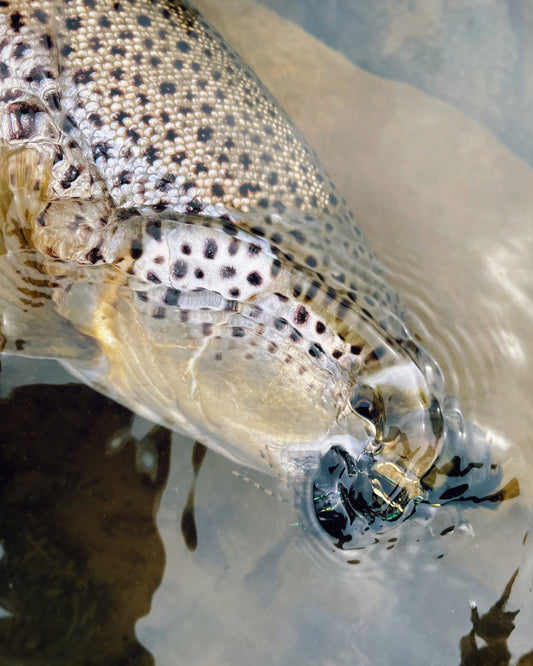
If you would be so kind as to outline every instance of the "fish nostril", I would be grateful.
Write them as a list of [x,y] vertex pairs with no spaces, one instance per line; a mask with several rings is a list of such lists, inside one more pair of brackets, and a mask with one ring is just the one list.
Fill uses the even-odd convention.
[[353,409],[361,416],[368,419],[372,421],[374,420],[375,408],[374,404],[366,398],[357,397],[357,398],[352,404]]
[[380,393],[367,385],[357,386],[350,400],[350,404],[352,411],[373,426],[373,434],[376,442],[380,442],[384,439],[385,421],[386,415],[382,397]]
[[354,412],[363,418],[367,419],[373,423],[377,423],[383,416],[384,409],[382,401],[376,391],[369,386],[365,385],[360,385],[356,390],[350,400],[350,404]]

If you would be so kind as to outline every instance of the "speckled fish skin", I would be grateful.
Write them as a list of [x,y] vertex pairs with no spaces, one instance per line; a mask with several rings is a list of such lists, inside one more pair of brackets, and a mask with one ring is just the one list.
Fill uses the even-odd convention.
[[[402,319],[400,300],[381,276],[381,268],[356,227],[353,216],[304,139],[255,76],[221,37],[192,9],[179,2],[86,0],[20,2],[0,1],[0,213],[3,261],[3,352],[58,357],[83,380],[148,417],[201,439],[225,454],[261,469],[288,470],[286,450],[314,448],[322,452],[337,438],[349,438],[357,453],[371,455],[380,474],[403,488],[409,502],[423,494],[419,479],[440,456],[442,424],[435,425],[435,408],[446,397],[439,369],[415,342]],[[51,309],[72,327],[66,350],[17,337],[18,305],[24,316]],[[91,353],[77,360],[72,349],[82,347],[86,336]]]

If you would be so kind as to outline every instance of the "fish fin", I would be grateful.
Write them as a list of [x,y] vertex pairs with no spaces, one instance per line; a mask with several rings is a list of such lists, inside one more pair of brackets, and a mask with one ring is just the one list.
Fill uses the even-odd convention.
[[[0,225],[3,230],[3,237],[0,241],[0,251],[5,252],[10,245],[16,247],[27,247],[33,221],[46,205],[47,201],[47,194],[52,166],[52,156],[33,148],[20,147],[13,149],[0,140]],[[18,243],[13,243],[14,239],[18,239]]]
[[99,355],[99,349],[96,342],[76,329],[70,322],[56,311],[55,292],[67,287],[62,278],[46,274],[42,269],[42,257],[32,249],[22,249],[0,255],[0,353],[32,357],[61,359],[71,361],[92,361]]

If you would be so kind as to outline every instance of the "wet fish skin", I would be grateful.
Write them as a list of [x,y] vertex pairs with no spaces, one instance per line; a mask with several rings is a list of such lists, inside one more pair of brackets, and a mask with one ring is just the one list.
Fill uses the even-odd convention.
[[[52,114],[61,112],[63,130],[79,139],[103,175],[111,196],[117,204],[150,206],[182,212],[220,213],[221,206],[233,209],[270,208],[282,212],[287,208],[334,215],[351,232],[354,219],[309,147],[260,82],[223,40],[197,13],[179,2],[68,2],[39,0],[35,2],[11,2],[3,8],[4,30],[21,16],[18,29],[3,54],[5,80],[13,76],[33,79],[28,87],[42,99]],[[81,174],[70,180],[70,190]]]
[[[438,367],[417,345],[405,324],[400,300],[382,276],[380,265],[362,237],[350,211],[301,135],[243,61],[195,11],[180,2],[61,0],[0,1],[0,160],[5,167],[0,178],[0,214],[4,247],[0,301],[3,305],[4,351],[24,353],[16,338],[17,325],[28,333],[28,317],[52,311],[90,341],[90,353],[75,360],[64,351],[44,345],[40,355],[60,357],[78,377],[142,414],[200,439],[237,460],[281,474],[287,471],[285,452],[292,447],[316,448],[321,454],[339,436],[351,438],[354,457],[367,450],[389,481],[406,488],[407,504],[424,495],[419,482],[441,453],[441,435],[434,430],[430,405],[444,399],[444,385]],[[94,341],[102,353],[95,360]]]

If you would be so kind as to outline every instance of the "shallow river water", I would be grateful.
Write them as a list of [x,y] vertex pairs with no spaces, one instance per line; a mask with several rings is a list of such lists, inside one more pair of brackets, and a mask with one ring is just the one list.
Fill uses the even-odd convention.
[[[408,521],[372,546],[345,556],[320,542],[298,509],[285,499],[272,480],[238,467],[208,450],[206,457],[191,441],[154,426],[77,383],[56,362],[3,359],[0,377],[0,649],[1,664],[158,664],[338,664],[481,665],[498,655],[502,664],[533,664],[533,603],[533,513],[533,448],[530,442],[533,340],[533,122],[526,112],[533,88],[533,49],[526,36],[533,19],[525,6],[479,0],[404,2],[298,3],[201,0],[195,4],[250,64],[309,140],[346,198],[393,283],[413,313],[425,346],[442,366],[450,393],[459,397],[465,416],[487,431],[506,479],[519,478],[520,497],[486,508],[443,507],[430,522]],[[474,636],[471,619],[474,604],[480,617]],[[332,8],[325,16],[318,5]]]

